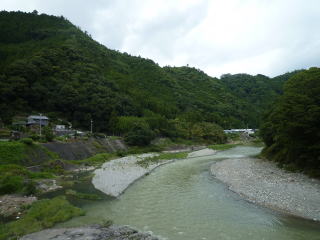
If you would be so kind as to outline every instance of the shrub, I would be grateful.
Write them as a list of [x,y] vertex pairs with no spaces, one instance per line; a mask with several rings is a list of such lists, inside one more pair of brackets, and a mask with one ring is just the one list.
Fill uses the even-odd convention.
[[149,145],[152,139],[154,139],[155,135],[154,133],[147,124],[136,124],[125,136],[125,140],[128,145],[139,146],[144,146]]
[[28,145],[32,145],[33,143],[33,139],[31,138],[23,138],[19,141],[21,142]]
[[32,134],[34,135],[30,135],[30,137],[32,140],[36,141],[40,140],[40,136],[37,134]]
[[126,156],[126,152],[122,150],[117,150],[116,153],[117,156],[122,157]]

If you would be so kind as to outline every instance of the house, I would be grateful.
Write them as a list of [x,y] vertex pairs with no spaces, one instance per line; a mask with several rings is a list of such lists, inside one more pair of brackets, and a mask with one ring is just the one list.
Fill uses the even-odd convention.
[[39,115],[30,115],[29,117],[28,115],[27,122],[27,126],[39,125],[43,126],[47,126],[49,123],[49,118],[45,116]]
[[76,130],[72,130],[71,128],[67,128],[66,125],[55,125],[55,128],[52,130],[54,130],[54,134],[57,136],[74,136],[76,134]]
[[55,127],[55,131],[65,131],[66,130],[66,126],[64,125],[56,125]]
[[225,133],[244,133],[250,135],[250,134],[254,134],[256,131],[256,129],[227,129],[229,130],[224,130]]

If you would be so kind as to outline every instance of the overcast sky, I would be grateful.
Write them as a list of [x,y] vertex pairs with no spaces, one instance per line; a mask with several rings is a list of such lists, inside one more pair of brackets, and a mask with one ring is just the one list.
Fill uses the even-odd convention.
[[237,73],[262,74],[273,76],[297,69],[319,66],[320,61],[320,0],[314,0],[111,0],[0,0],[0,10],[18,10],[30,12],[36,9],[41,13],[56,15],[63,15],[76,25],[89,32],[93,38],[109,48],[152,59],[162,66],[168,65],[175,66],[189,65],[203,70],[210,75],[218,77],[224,73]]

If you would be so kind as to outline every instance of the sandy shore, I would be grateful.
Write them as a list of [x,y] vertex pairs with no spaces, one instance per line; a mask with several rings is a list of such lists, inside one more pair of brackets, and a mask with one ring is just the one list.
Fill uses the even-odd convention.
[[[175,161],[175,159],[164,161],[158,163],[152,164],[145,168],[137,164],[137,160],[138,161],[145,158],[154,156],[159,155],[156,153],[148,153],[139,155],[129,156],[113,160],[109,162],[104,163],[101,168],[94,171],[94,175],[92,182],[96,189],[98,189],[106,194],[111,196],[118,197],[122,193],[134,182],[143,176],[149,173],[156,168],[162,165]],[[195,151],[188,154],[188,158],[197,157],[211,155],[217,152],[208,148],[196,151]]]
[[211,172],[215,177],[228,185],[229,189],[243,196],[249,201],[304,218],[320,221],[320,181],[313,179],[301,174],[287,172],[279,168],[272,162],[264,161],[260,159],[244,158],[240,159],[229,159],[216,163],[211,166]]

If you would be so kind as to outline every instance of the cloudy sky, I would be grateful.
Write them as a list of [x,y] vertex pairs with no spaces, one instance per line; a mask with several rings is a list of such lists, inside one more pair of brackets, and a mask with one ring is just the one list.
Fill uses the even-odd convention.
[[320,66],[320,0],[314,0],[153,0],[0,0],[0,10],[18,10],[31,12],[35,9],[42,13],[57,15],[63,15],[76,25],[89,32],[94,39],[110,48],[153,59],[162,66],[168,65],[175,66],[189,65],[203,70],[210,75],[219,77],[222,73],[239,73],[262,74],[273,76],[297,69]]

